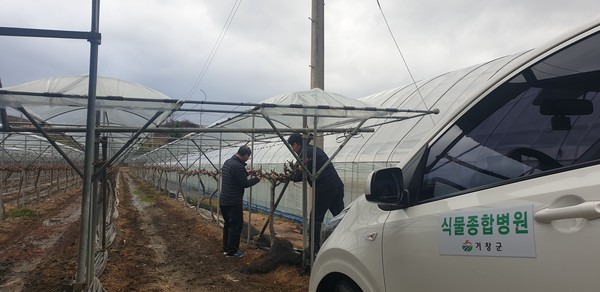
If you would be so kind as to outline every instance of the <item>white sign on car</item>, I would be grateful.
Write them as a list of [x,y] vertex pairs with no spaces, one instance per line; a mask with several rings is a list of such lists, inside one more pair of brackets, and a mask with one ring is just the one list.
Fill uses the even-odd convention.
[[439,242],[439,254],[446,255],[477,256],[520,257],[536,257],[533,227],[529,222],[533,222],[533,205],[520,207],[467,212],[463,211],[444,213],[440,215],[438,238]]

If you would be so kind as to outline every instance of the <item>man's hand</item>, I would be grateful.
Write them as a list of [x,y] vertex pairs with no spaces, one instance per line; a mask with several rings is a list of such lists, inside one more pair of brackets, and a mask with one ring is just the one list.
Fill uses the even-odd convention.
[[253,176],[259,180],[259,181],[264,177],[261,174],[261,169],[257,170],[251,169],[252,168],[248,169],[247,168],[247,172],[249,176]]

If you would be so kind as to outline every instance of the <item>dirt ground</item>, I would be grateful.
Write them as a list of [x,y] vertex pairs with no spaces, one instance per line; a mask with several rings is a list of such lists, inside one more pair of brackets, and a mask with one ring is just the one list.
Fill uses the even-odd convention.
[[[292,247],[301,248],[301,236],[297,224],[275,219],[278,238],[290,238],[280,253],[263,249],[243,242],[241,248],[247,254],[240,258],[225,257],[222,253],[221,229],[217,223],[200,215],[198,210],[184,206],[182,202],[160,194],[126,173],[122,173],[118,182],[119,198],[116,240],[110,245],[107,266],[99,281],[107,291],[306,291],[308,286],[308,275],[302,267],[300,255],[292,252]],[[73,189],[30,203],[27,207],[36,211],[36,216],[30,219],[8,218],[0,222],[0,291],[69,291],[75,275],[78,254],[80,203],[81,190]],[[264,216],[253,214],[253,226],[259,230],[266,220]]]

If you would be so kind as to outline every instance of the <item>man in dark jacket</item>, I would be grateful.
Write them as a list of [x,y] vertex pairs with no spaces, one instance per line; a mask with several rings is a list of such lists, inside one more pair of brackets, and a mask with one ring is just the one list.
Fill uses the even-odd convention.
[[248,146],[242,146],[235,155],[224,162],[222,169],[222,182],[221,193],[219,199],[219,203],[224,221],[223,232],[223,251],[227,256],[240,257],[244,254],[239,248],[241,232],[243,227],[243,201],[244,189],[252,186],[256,184],[260,181],[260,177],[247,178],[254,172],[251,170],[246,170],[246,161],[250,158],[251,150]]
[[[334,216],[338,215],[344,208],[344,185],[332,163],[329,163],[317,178],[315,184],[308,176],[308,182],[315,190],[315,200],[314,204],[315,220],[315,239],[314,241],[315,253],[320,249],[321,227],[323,220],[328,209]],[[312,161],[314,149],[316,147],[316,168],[317,173],[329,159],[326,153],[318,147],[308,145],[305,151],[307,159],[305,163],[307,169],[312,170]],[[302,158],[302,136],[298,133],[294,133],[288,138],[288,142],[294,151]],[[294,181],[302,181],[302,172],[294,177]]]

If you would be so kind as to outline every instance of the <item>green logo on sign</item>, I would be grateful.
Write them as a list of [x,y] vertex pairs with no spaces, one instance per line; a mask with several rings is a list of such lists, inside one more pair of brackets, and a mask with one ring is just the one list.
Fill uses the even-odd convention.
[[472,251],[473,249],[472,243],[468,240],[465,240],[465,242],[463,242],[462,247],[463,251],[468,252]]

